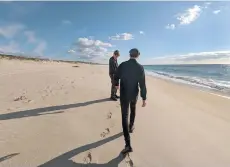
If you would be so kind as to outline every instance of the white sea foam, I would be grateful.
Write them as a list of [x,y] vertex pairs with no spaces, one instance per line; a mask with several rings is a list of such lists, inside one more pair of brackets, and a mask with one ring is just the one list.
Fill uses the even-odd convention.
[[226,93],[230,94],[230,81],[223,81],[211,79],[201,78],[197,77],[185,76],[177,76],[170,73],[169,75],[169,73],[154,71],[150,71],[146,70],[147,75],[148,75],[165,79],[168,79],[173,81],[182,83],[192,85],[198,87],[206,88],[208,89],[220,91]]
[[230,96],[225,96],[213,93],[210,93],[210,94],[224,98],[229,99],[230,101]]

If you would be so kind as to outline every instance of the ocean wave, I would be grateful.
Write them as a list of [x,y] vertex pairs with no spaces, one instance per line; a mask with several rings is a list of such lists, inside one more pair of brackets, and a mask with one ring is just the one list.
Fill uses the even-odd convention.
[[178,76],[170,73],[155,71],[148,71],[148,70],[146,71],[147,75],[149,75],[166,79],[170,79],[179,82],[192,85],[216,90],[227,93],[230,93],[230,81],[223,81],[211,79],[201,78],[197,77],[185,76]]

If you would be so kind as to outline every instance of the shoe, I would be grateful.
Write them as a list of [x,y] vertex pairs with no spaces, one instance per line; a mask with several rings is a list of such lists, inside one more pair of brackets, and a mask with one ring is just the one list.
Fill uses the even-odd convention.
[[117,101],[117,99],[118,98],[114,97],[109,98],[114,101]]
[[118,100],[120,97],[121,96],[115,95],[115,96]]
[[125,147],[121,152],[122,154],[126,154],[132,152],[133,152],[133,150],[131,146],[125,146]]
[[135,128],[134,126],[133,126],[129,128],[129,133],[133,133],[133,132]]

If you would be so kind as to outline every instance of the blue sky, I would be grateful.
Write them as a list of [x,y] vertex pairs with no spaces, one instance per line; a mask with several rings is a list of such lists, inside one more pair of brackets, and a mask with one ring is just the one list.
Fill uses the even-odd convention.
[[141,53],[139,61],[145,64],[198,63],[230,63],[230,9],[230,2],[0,2],[0,52],[46,57],[55,59],[84,60],[98,62],[106,62],[116,48],[121,51],[120,61],[128,60],[128,53],[130,49],[135,47],[139,49]]

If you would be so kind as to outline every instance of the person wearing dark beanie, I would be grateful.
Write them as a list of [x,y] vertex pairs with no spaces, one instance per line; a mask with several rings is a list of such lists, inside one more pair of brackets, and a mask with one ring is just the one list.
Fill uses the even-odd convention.
[[[119,85],[119,79],[120,81],[120,100],[122,115],[122,122],[123,132],[126,144],[124,149],[122,151],[123,154],[125,154],[133,151],[130,140],[130,134],[128,133],[132,133],[134,129],[134,124],[136,112],[136,105],[139,91],[138,84],[140,88],[140,94],[142,98],[142,107],[146,107],[146,97],[147,91],[145,81],[145,74],[143,66],[138,63],[136,59],[140,56],[140,53],[138,49],[135,48],[130,50],[130,59],[127,61],[120,64],[114,77],[115,83],[116,88],[118,89]],[[129,107],[131,111],[130,118],[130,123],[128,126],[128,119]]]

